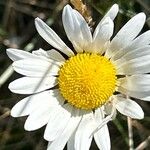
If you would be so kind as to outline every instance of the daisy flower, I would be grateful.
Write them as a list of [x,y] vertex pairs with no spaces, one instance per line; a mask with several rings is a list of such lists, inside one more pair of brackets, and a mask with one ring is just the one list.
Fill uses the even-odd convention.
[[114,4],[99,23],[92,35],[90,28],[80,13],[67,4],[64,8],[62,16],[63,25],[68,38],[73,45],[73,49],[70,49],[51,28],[38,18],[35,19],[35,25],[38,32],[54,49],[47,51],[40,49],[31,53],[20,50],[12,49],[7,50],[8,56],[14,61],[12,65],[15,71],[25,76],[10,83],[9,88],[12,92],[20,94],[31,94],[17,103],[11,110],[11,115],[14,117],[28,116],[24,126],[26,130],[30,131],[46,126],[44,137],[49,142],[48,146],[48,150],[63,150],[67,142],[68,150],[88,150],[91,144],[93,137],[99,149],[106,150],[110,150],[110,138],[107,123],[115,117],[117,110],[124,115],[137,119],[142,119],[144,116],[143,109],[134,101],[130,99],[134,98],[150,101],[150,75],[146,73],[150,72],[150,30],[139,36],[138,35],[142,29],[146,18],[144,13],[139,13],[127,22],[114,37],[111,41],[110,39],[113,35],[114,25],[113,21],[118,12],[118,5]]

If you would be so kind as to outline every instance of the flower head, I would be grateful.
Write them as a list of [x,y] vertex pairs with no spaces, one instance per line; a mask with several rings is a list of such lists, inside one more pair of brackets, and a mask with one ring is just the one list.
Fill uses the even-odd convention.
[[[56,33],[41,20],[38,18],[35,19],[36,28],[40,35],[51,45],[58,50],[53,49],[48,51],[40,49],[31,53],[20,50],[12,49],[8,49],[7,52],[8,56],[14,61],[13,66],[15,71],[25,76],[10,83],[9,87],[12,92],[22,94],[32,94],[16,104],[11,111],[11,115],[15,117],[25,116],[28,115],[25,125],[25,129],[30,131],[35,130],[47,124],[44,135],[44,138],[49,141],[48,150],[62,150],[67,142],[68,149],[82,150],[89,149],[93,136],[97,145],[101,149],[110,150],[110,140],[107,126],[107,122],[115,116],[116,110],[125,115],[137,119],[142,119],[144,116],[142,109],[137,103],[128,97],[133,97],[144,100],[150,100],[150,83],[149,85],[150,75],[146,73],[150,72],[150,62],[149,39],[150,31],[148,31],[139,36],[138,35],[143,27],[146,18],[144,13],[139,13],[126,23],[112,40],[109,39],[112,37],[114,26],[113,21],[118,12],[118,7],[115,3],[100,22],[92,35],[90,28],[79,12],[73,9],[68,5],[64,7],[62,18],[64,28],[68,38],[72,43],[74,50],[73,52],[59,37]],[[66,58],[62,57],[66,54]]]

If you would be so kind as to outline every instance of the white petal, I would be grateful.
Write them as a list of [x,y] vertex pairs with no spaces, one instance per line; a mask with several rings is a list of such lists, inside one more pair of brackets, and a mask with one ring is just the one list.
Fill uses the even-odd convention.
[[27,58],[36,58],[36,56],[35,56],[31,53],[21,50],[17,49],[9,48],[8,50],[7,48],[7,52],[6,50],[7,54],[11,60],[15,61]]
[[102,19],[101,22],[103,22],[104,21],[106,17],[110,17],[113,21],[117,15],[118,14],[119,8],[117,4],[114,4],[109,10],[106,14]]
[[126,62],[125,61],[122,65],[116,66],[118,67],[117,70],[117,74],[121,74],[124,75],[122,74],[128,75],[137,74],[146,73],[150,72],[150,66],[149,68],[150,64],[150,55],[145,55],[147,56],[144,56],[130,60]]
[[74,55],[73,53],[59,37],[53,30],[40,19],[38,18],[36,18],[35,21],[36,28],[38,32],[43,38],[44,39],[51,45],[57,49],[63,52],[64,53],[68,56],[72,56]]
[[104,107],[104,108],[106,115],[110,115],[112,111],[113,107],[113,103],[107,103]]
[[127,53],[122,57],[119,59],[115,61],[114,60],[114,64],[118,65],[117,66],[117,67],[123,64],[123,63],[133,59],[148,55],[150,55],[150,46],[146,45],[148,46],[141,47],[143,48],[138,48]]
[[133,42],[131,46],[133,47],[131,48],[135,48],[133,49],[137,48],[150,44],[150,37],[149,39],[150,34],[150,30],[149,30],[145,32],[136,38]]
[[111,36],[112,36],[113,32],[114,25],[112,20],[108,17],[103,20],[105,21],[99,23],[95,30],[94,34],[93,35],[93,52],[99,52],[101,55],[104,51],[104,48],[107,41],[109,41]]
[[146,96],[148,97],[142,97],[141,100],[146,101],[150,102],[148,101],[150,101],[150,96]]
[[57,50],[53,49],[46,51],[42,49],[40,49],[36,51],[32,51],[32,53],[38,56],[42,56],[48,59],[57,60],[55,61],[61,62],[65,61],[65,59]]
[[105,110],[104,110],[106,115],[109,115],[107,116],[111,115],[113,111],[114,111],[114,112],[111,118],[112,118],[113,121],[116,117],[117,116],[117,112],[115,108],[115,110],[112,109],[114,109],[113,102],[111,103],[107,103],[105,106]]
[[106,55],[110,57],[111,57],[119,50],[125,47],[131,43],[133,39],[137,36],[143,27],[143,26],[145,22],[146,17],[144,13],[140,13],[138,14],[132,18],[124,25],[113,39],[111,42],[111,43],[110,47],[108,51],[106,51]]
[[143,119],[144,117],[144,113],[141,107],[135,102],[129,99],[126,99],[122,97],[116,96],[116,108],[118,111],[124,115],[128,116],[135,119]]
[[[44,103],[50,103],[51,106],[58,106],[58,105],[60,102],[56,99],[59,97],[54,95],[57,95],[54,93],[57,93],[56,90],[49,90],[51,91],[47,91],[40,93],[27,97],[20,101],[13,107],[11,111],[11,115],[14,117],[19,117],[29,115],[32,111],[36,109],[40,109],[40,106]],[[60,100],[61,102],[62,104],[63,102],[63,100]]]
[[148,74],[144,74],[146,75],[133,75],[128,77],[122,78],[118,80],[120,82],[118,82],[119,84],[117,90],[118,91],[126,95],[128,95],[132,97],[134,97],[140,99],[144,99],[142,98],[150,96],[150,83],[149,85],[150,79],[150,75]]
[[65,60],[65,58],[57,51],[53,49],[52,49],[48,51],[47,52],[47,53],[50,59],[56,60],[56,61],[60,62],[64,62]]
[[[44,50],[40,48],[37,50],[32,51],[32,55],[33,55],[38,58],[40,57],[40,60],[41,58],[47,60],[48,62],[50,58],[48,56],[47,51]],[[53,59],[52,58],[52,60],[53,60]]]
[[80,25],[81,30],[83,38],[83,44],[82,42],[83,47],[82,45],[84,51],[86,52],[90,52],[92,50],[90,48],[92,40],[92,36],[91,33],[90,28],[83,17],[82,16],[78,11],[74,10],[73,11],[74,15],[75,14]]
[[57,84],[56,79],[56,77],[48,77],[38,78],[28,77],[24,77],[19,79],[18,79],[14,81],[9,84],[9,88],[12,92],[20,94],[31,94],[35,93],[40,92],[53,87]]
[[49,143],[47,150],[63,150],[63,149],[65,146],[67,142],[71,136],[73,132],[74,132],[78,125],[81,119],[81,115],[79,115],[79,111],[78,111],[74,112],[74,113],[70,119],[66,127],[63,131],[61,135],[54,140],[54,141]]
[[[43,104],[38,107],[40,108],[38,108],[33,111],[32,112],[28,117],[26,121],[24,126],[25,130],[30,131],[32,131],[40,128],[46,124],[47,124],[50,117],[51,111],[52,111],[51,107],[52,108],[50,104],[48,103],[43,103]],[[58,110],[59,107],[53,107],[56,108]],[[55,115],[55,113],[52,114]]]
[[140,92],[149,91],[150,93],[150,75],[148,74],[144,74],[146,75],[134,75],[125,77],[118,80],[120,83],[119,87],[120,86],[123,87],[123,88],[131,91],[135,91],[139,92],[142,91]]
[[92,138],[91,133],[92,135],[92,133],[95,128],[94,128],[95,126],[94,121],[93,112],[88,112],[88,113],[83,115],[83,117],[75,134],[75,140],[74,138],[75,142],[75,150],[89,150],[91,144]]
[[[97,145],[100,150],[110,150],[111,145],[110,142],[110,138],[109,131],[107,125],[104,126],[94,134],[94,138]],[[102,122],[103,117],[104,119],[104,114],[103,110],[99,108],[100,109],[96,109],[95,111],[94,118],[95,116],[95,121],[97,124],[97,126],[101,124]]]
[[64,8],[62,17],[63,21],[64,28],[69,39],[70,40],[77,51],[78,52],[82,52],[84,49],[85,51],[90,47],[88,47],[92,40],[92,36],[90,30],[90,29],[87,24],[85,20],[80,13],[73,9],[68,5],[66,6],[64,7],[66,8]]
[[141,91],[132,91],[128,89],[122,88],[124,87],[119,86],[117,90],[119,92],[123,94],[128,95],[131,97],[138,98],[139,99],[143,99],[141,98],[146,97],[150,95],[150,92],[148,91],[143,91],[145,92]]
[[55,138],[59,137],[67,125],[69,120],[71,116],[72,108],[73,107],[68,104],[66,104],[66,105],[62,107],[56,112],[55,111],[55,115],[51,116],[46,127],[45,133],[44,134],[44,138],[48,141],[53,141]]
[[56,62],[51,60],[51,61],[42,60],[38,59],[25,59],[23,60],[16,61],[13,63],[13,67],[15,71],[23,75],[34,77],[39,77],[48,76],[57,75],[58,73],[59,67],[58,62],[56,65]]
[[44,56],[42,57],[48,58],[47,53],[47,51],[46,51],[41,48],[38,50],[32,51],[32,55],[33,54],[37,56]]
[[146,47],[149,43],[150,45],[150,37],[149,39],[150,35],[150,30],[142,34],[132,41],[131,44],[130,44],[126,47],[119,51],[113,56],[115,57],[112,57],[112,60],[116,60],[120,58],[127,53],[143,47]]
[[30,112],[35,109],[35,108],[41,101],[41,99],[33,99],[30,95],[30,97],[25,98],[17,103],[12,109],[11,112],[11,116],[15,117],[19,117],[29,115]]
[[110,150],[111,149],[110,138],[109,131],[107,125],[106,125],[99,130],[99,131],[94,134],[94,138],[97,145],[100,150]]
[[48,123],[48,122],[50,118],[51,117],[57,114],[55,113],[63,106],[61,106],[64,101],[63,101],[61,97],[59,99],[59,95],[56,95],[58,91],[53,90],[51,95],[49,94],[47,98],[43,101],[44,96],[43,98],[42,96],[41,102],[42,101],[44,102],[39,105],[33,110],[31,112],[29,116],[26,121],[24,126],[25,130],[32,131],[42,127],[43,126]]
[[94,116],[95,120],[97,123],[98,124],[100,124],[101,123],[103,118],[104,118],[104,112],[102,108],[99,108],[95,110]]
[[67,143],[67,150],[76,150],[75,147],[75,132],[77,131],[74,131],[74,132],[70,138]]

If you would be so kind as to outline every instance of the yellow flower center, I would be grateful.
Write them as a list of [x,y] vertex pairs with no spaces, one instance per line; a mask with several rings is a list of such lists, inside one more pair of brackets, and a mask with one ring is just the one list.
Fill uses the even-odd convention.
[[59,71],[59,75],[58,79],[59,87],[60,92],[67,102],[74,106],[78,108],[83,109],[89,110],[90,109],[94,109],[106,103],[115,90],[116,82],[116,70],[114,66],[106,57],[96,54],[82,53],[72,57],[63,64]]

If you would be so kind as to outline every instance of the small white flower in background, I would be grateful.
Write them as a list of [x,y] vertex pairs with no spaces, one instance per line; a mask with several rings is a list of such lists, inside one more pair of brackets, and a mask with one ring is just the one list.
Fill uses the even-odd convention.
[[62,150],[67,143],[68,150],[72,149],[77,150],[89,150],[93,136],[99,149],[104,150],[110,150],[110,140],[107,122],[114,118],[117,110],[124,115],[137,119],[142,119],[144,115],[142,108],[134,101],[126,97],[126,95],[143,100],[150,101],[150,74],[146,74],[150,72],[150,30],[137,37],[143,27],[146,18],[144,13],[140,13],[135,16],[124,25],[113,39],[110,41],[114,29],[114,25],[113,21],[118,12],[118,5],[114,4],[111,8],[100,22],[92,35],[89,27],[83,17],[75,10],[68,5],[64,7],[62,18],[64,28],[69,39],[73,45],[75,53],[62,41],[56,33],[41,20],[38,18],[35,19],[35,24],[38,32],[45,40],[57,50],[54,49],[47,51],[40,49],[31,53],[20,50],[12,49],[8,49],[7,52],[8,56],[14,61],[13,66],[15,71],[25,76],[10,83],[9,88],[12,92],[22,94],[32,94],[19,102],[12,108],[11,115],[14,117],[19,117],[29,115],[25,123],[25,129],[29,131],[35,130],[45,125],[46,127],[44,137],[49,142],[48,146],[48,150]]

